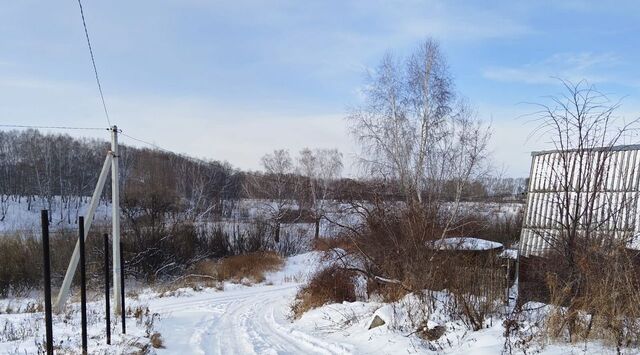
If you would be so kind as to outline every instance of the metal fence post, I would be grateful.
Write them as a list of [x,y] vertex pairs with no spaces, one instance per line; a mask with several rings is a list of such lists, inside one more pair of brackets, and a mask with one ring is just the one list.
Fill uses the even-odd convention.
[[105,284],[105,303],[106,325],[106,339],[107,345],[111,345],[111,335],[110,306],[109,291],[110,293],[109,278],[110,273],[109,266],[109,241],[108,234],[104,233],[104,262]]
[[52,322],[51,288],[50,256],[49,241],[49,231],[48,210],[41,210],[41,217],[42,237],[43,245],[43,262],[44,284],[45,313],[46,333],[46,351],[48,355],[53,355],[53,345]]
[[118,246],[120,246],[119,250],[120,268],[120,285],[121,309],[122,329],[122,333],[126,335],[126,319],[125,296],[125,278],[123,252],[123,244],[121,240]]
[[80,216],[78,220],[79,232],[80,262],[81,305],[81,319],[82,335],[81,333],[82,341],[82,350],[83,354],[87,354],[87,318],[86,303],[87,299],[86,294],[86,265],[84,225],[84,217]]

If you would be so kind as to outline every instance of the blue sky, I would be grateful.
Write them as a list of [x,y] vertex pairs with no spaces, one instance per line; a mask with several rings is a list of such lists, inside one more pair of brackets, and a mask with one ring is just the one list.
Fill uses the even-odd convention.
[[[494,165],[514,177],[528,174],[530,151],[546,147],[543,139],[526,139],[534,126],[519,116],[533,110],[523,102],[540,101],[542,96],[560,92],[554,75],[573,80],[587,79],[614,97],[625,97],[620,114],[628,117],[640,115],[640,46],[640,6],[633,2],[616,2],[615,7],[600,1],[397,1],[215,1],[193,0],[121,1],[84,0],[85,13],[111,118],[128,134],[194,156],[225,160],[242,169],[258,169],[260,155],[277,148],[287,148],[294,152],[304,147],[336,147],[344,152],[349,165],[357,151],[347,133],[344,117],[348,107],[358,104],[365,71],[375,66],[387,50],[403,56],[429,35],[439,40],[447,56],[458,88],[478,110],[480,116],[492,122]],[[6,2],[0,9],[0,123],[10,124],[106,126],[92,72],[76,0],[50,2],[25,0]]]

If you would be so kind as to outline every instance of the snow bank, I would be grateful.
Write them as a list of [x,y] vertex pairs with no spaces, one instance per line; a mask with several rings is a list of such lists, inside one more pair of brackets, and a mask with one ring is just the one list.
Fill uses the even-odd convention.
[[312,251],[287,258],[282,269],[278,271],[265,274],[266,283],[269,284],[279,285],[287,283],[295,283],[297,284],[307,282],[312,275],[326,264],[322,252]]
[[449,238],[441,239],[434,242],[433,243],[434,248],[441,250],[453,250],[451,249],[459,250],[478,251],[482,251],[498,249],[503,248],[503,245],[500,243],[486,240],[478,238],[468,237],[451,237]]

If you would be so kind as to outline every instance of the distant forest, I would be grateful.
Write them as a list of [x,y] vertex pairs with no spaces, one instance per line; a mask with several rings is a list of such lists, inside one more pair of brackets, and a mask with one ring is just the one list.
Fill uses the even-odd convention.
[[[299,201],[305,200],[309,178],[299,171],[290,173],[283,177],[275,177],[269,173],[239,171],[226,162],[200,160],[165,151],[120,145],[121,190],[123,203],[135,203],[136,199],[152,197],[154,192],[164,195],[163,200],[169,197],[172,203],[222,216],[228,213],[225,209],[229,204],[223,202],[247,198],[288,198]],[[104,140],[71,137],[65,134],[43,134],[36,130],[15,131],[0,131],[0,202],[18,198],[29,204],[38,199],[50,205],[58,198],[65,207],[72,209],[78,205],[79,199],[91,196],[110,144]],[[463,196],[463,200],[517,200],[524,190],[526,180],[521,178],[487,178],[469,185]],[[334,199],[351,198],[355,196],[365,197],[371,193],[370,185],[375,184],[375,193],[386,195],[389,199],[399,198],[401,193],[392,182],[383,183],[340,178],[330,182],[331,194],[326,196]],[[261,187],[271,184],[276,178],[284,181],[284,189],[275,196],[273,190]],[[106,200],[110,199],[110,184],[108,182],[102,197]]]

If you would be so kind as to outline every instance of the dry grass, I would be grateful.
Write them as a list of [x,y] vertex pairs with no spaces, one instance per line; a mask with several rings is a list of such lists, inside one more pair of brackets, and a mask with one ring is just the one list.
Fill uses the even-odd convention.
[[155,291],[159,294],[159,297],[167,297],[178,296],[184,293],[184,289],[191,289],[195,291],[200,291],[206,288],[214,288],[220,291],[224,290],[224,286],[223,283],[211,278],[206,275],[193,275],[185,275],[171,282],[167,282],[159,283],[154,286]]
[[352,251],[354,246],[352,241],[345,237],[334,237],[330,238],[319,238],[313,241],[313,249],[319,251],[327,252],[336,249],[341,249],[347,251]]
[[380,282],[374,279],[368,277],[367,282],[367,294],[380,296],[384,302],[391,303],[399,301],[409,293],[409,291],[396,284],[386,283]]
[[211,260],[203,260],[195,264],[188,273],[168,283],[161,283],[155,287],[161,298],[180,294],[180,289],[189,288],[198,291],[204,288],[215,288],[222,291],[224,287],[223,281],[229,281],[249,285],[265,281],[265,273],[275,271],[283,267],[284,261],[279,255],[274,252],[256,252],[243,255],[234,256],[221,259],[217,261]]
[[331,266],[315,274],[311,279],[307,285],[300,289],[293,304],[291,305],[292,316],[296,319],[309,310],[331,303],[338,303],[346,301],[351,302],[356,301],[355,282],[355,273],[335,266]]
[[164,343],[160,333],[156,332],[157,333],[153,333],[150,337],[150,340],[152,347],[157,349],[160,348],[164,348]]
[[547,285],[550,292],[551,308],[546,320],[545,336],[551,339],[575,343],[580,341],[599,340],[615,347],[618,353],[622,353],[625,348],[634,349],[640,346],[640,278],[636,252],[621,249],[608,251],[598,246],[595,246],[578,255],[577,269],[574,275],[563,270],[559,264],[560,272],[547,274]]
[[210,278],[210,280],[240,282],[246,284],[261,282],[265,281],[265,273],[275,271],[283,267],[284,261],[279,255],[274,252],[257,252],[247,254],[227,257],[216,262],[211,260],[205,260],[200,262],[194,266],[193,272],[202,279]]
[[213,277],[217,276],[216,273],[216,261],[208,259],[200,261],[193,266],[193,273],[195,274],[212,276]]
[[248,280],[255,283],[263,282],[265,279],[265,273],[276,271],[283,266],[284,261],[279,255],[274,252],[258,252],[248,254],[229,257],[221,260],[215,265],[215,274],[219,280],[227,280],[237,282],[243,282],[243,280]]

